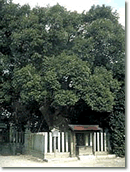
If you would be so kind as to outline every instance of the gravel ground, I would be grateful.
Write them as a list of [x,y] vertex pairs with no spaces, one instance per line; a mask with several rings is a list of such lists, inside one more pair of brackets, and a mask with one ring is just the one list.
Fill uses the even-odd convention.
[[30,156],[31,155],[21,155],[17,156],[0,156],[0,167],[125,167],[125,158],[121,158],[107,159],[102,158],[98,159],[97,158],[91,159],[92,158],[88,159],[89,158],[80,160],[73,159],[73,161],[69,159],[61,159],[51,160],[47,162],[44,161],[38,158]]

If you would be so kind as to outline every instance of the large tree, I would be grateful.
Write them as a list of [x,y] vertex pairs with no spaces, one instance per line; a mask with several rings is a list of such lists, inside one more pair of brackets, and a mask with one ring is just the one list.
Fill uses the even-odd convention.
[[[75,106],[76,103],[82,99],[91,109],[100,112],[111,112],[113,109],[113,105],[115,104],[114,100],[116,96],[116,92],[120,89],[120,85],[116,79],[113,79],[112,72],[107,71],[105,68],[97,67],[92,75],[88,62],[83,61],[74,55],[69,56],[64,53],[60,54],[62,55],[46,58],[44,59],[43,64],[44,68],[38,72],[35,67],[31,65],[27,65],[27,66],[20,69],[16,69],[14,73],[13,85],[15,92],[19,95],[20,101],[26,104],[31,101],[36,101],[39,103],[39,107],[41,106],[52,108],[54,113],[58,109],[61,114],[62,108],[66,109],[65,117],[68,110],[71,106]],[[43,114],[48,116],[48,108]],[[69,118],[69,116],[66,117]],[[58,115],[60,114],[55,114]]]
[[25,125],[28,120],[31,128],[38,128],[34,131],[40,131],[46,124],[45,119],[50,126],[59,125],[71,122],[81,122],[81,118],[85,119],[86,123],[99,123],[104,127],[106,123],[112,133],[112,138],[115,138],[116,132],[120,135],[120,126],[122,126],[121,141],[120,143],[115,139],[112,146],[114,151],[124,140],[124,132],[125,94],[124,90],[125,86],[125,31],[118,21],[118,14],[112,11],[112,7],[100,6],[93,6],[88,12],[80,14],[76,12],[71,12],[58,4],[52,7],[44,7],[46,8],[37,7],[31,10],[29,5],[21,6],[10,1],[0,0],[0,35],[1,39],[0,44],[0,88],[1,86],[0,99],[1,112],[8,110],[11,114],[10,119],[18,126]]

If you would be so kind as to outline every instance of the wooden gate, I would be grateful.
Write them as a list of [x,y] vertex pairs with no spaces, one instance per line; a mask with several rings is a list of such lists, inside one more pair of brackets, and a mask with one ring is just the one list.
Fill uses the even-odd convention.
[[14,127],[12,125],[10,128],[10,147],[13,155],[17,154],[18,153],[22,154],[23,149],[25,140],[24,137],[24,132],[22,131],[16,131],[18,130]]

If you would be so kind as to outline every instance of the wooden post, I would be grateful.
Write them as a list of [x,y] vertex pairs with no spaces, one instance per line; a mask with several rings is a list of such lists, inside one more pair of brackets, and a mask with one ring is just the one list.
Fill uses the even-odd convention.
[[16,143],[18,143],[18,132],[16,130]]
[[73,154],[76,155],[76,133],[74,131],[74,137],[73,135],[74,143]]
[[13,126],[11,124],[10,129],[10,142],[14,141],[13,140]]
[[92,153],[94,154],[95,153],[94,148],[94,132],[92,132]]
[[73,132],[70,132],[70,154],[72,158],[73,155]]
[[20,143],[22,143],[22,131],[19,133],[21,133],[20,136],[21,134],[20,139]]

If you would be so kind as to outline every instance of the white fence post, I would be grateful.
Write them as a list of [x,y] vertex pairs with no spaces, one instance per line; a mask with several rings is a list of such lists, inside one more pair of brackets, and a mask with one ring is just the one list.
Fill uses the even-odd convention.
[[64,132],[62,132],[62,152],[64,152]]
[[90,146],[92,146],[92,133],[90,133]]
[[89,136],[87,132],[85,140],[86,139],[85,141],[86,143],[86,146],[90,145],[88,143],[88,136]]
[[103,151],[103,132],[101,130],[101,151]]
[[99,142],[99,132],[97,132],[97,151],[99,151],[99,145],[100,147]]
[[52,134],[53,133],[49,132],[49,152],[52,153]]
[[60,153],[60,140],[61,140],[60,136],[60,132],[58,132],[58,150]]
[[56,136],[54,136],[54,156],[56,156]]
[[68,133],[66,131],[66,152],[68,152]]
[[96,132],[94,132],[94,152],[96,152]]
[[106,132],[104,132],[104,149],[106,152]]

